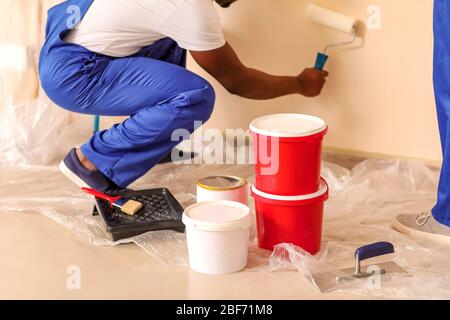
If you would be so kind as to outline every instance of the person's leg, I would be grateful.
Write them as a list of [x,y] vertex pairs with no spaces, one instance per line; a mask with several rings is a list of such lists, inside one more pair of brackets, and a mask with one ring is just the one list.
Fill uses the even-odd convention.
[[438,198],[437,203],[433,210],[424,212],[419,214],[403,214],[396,217],[394,221],[394,228],[403,233],[417,237],[442,242],[450,245],[450,144],[449,130],[450,100],[450,64],[450,34],[448,31],[450,27],[450,3],[446,0],[435,0],[434,19],[435,46],[434,55],[434,81],[438,120],[442,146],[443,158],[443,162],[438,190]]
[[133,57],[128,58],[112,60],[104,70],[93,88],[89,90],[83,113],[96,114],[108,116],[121,116],[132,115],[124,122],[114,126],[108,130],[96,133],[89,142],[81,147],[82,152],[97,168],[102,173],[121,187],[126,187],[147,172],[174,148],[180,141],[171,141],[172,132],[176,129],[186,129],[193,133],[195,121],[207,122],[212,112],[215,100],[215,94],[213,88],[206,80],[179,66],[147,58]]
[[435,41],[434,64],[434,84],[437,109],[443,154],[443,161],[441,174],[438,191],[438,198],[436,206],[432,211],[434,218],[441,223],[450,226],[450,149],[449,128],[450,124],[448,120],[450,113],[450,34],[450,2],[442,0],[436,0],[435,4],[434,23]]

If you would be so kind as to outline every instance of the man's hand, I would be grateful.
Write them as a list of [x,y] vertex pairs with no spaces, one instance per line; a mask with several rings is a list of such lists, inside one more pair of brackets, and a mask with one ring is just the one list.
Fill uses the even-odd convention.
[[326,77],[328,77],[329,73],[325,71],[319,70],[313,68],[309,68],[304,70],[297,78],[300,86],[300,94],[301,94],[307,97],[314,97],[319,96],[326,82]]
[[299,77],[291,76],[281,76],[268,74],[264,72],[246,67],[240,60],[231,46],[228,43],[222,47],[214,50],[201,52],[191,51],[191,55],[198,64],[218,81],[231,93],[243,97],[251,99],[260,100],[270,99],[293,94],[301,94],[308,97],[313,97],[319,95],[325,83],[325,79],[328,75],[328,72],[311,69],[307,69]]

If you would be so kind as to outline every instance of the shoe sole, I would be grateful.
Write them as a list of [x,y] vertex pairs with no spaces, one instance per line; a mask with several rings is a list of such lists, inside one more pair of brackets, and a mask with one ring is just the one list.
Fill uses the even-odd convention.
[[450,245],[450,236],[446,236],[438,234],[433,234],[417,230],[407,227],[401,223],[396,219],[395,220],[393,226],[394,229],[401,233],[420,239],[428,240],[445,244]]
[[64,161],[62,161],[59,166],[59,169],[66,177],[80,188],[91,188],[91,187],[74,173],[65,165]]

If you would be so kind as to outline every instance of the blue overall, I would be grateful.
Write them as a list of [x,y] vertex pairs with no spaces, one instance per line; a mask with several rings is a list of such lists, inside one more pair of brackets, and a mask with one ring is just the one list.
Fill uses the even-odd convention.
[[46,40],[40,55],[39,72],[42,86],[49,98],[55,103],[65,109],[78,113],[108,116],[131,116],[124,122],[114,126],[108,130],[96,133],[81,149],[84,155],[106,176],[121,187],[126,187],[143,175],[167,155],[181,141],[171,141],[173,130],[183,129],[194,132],[194,121],[206,122],[210,117],[214,108],[215,92],[211,85],[204,79],[186,69],[186,51],[182,49],[170,38],[163,39],[150,46],[144,48],[135,55],[123,58],[114,58],[92,52],[81,46],[64,42],[63,38],[70,29],[69,21],[74,12],[73,8],[78,8],[81,21],[94,0],[68,0],[50,9],[48,13],[46,32]]
[[450,0],[435,0],[434,17],[434,30],[435,38],[434,61],[434,79],[435,93],[439,126],[441,138],[443,157],[443,162],[438,192],[438,198],[437,203],[433,210],[433,215],[437,221],[446,225],[450,226],[450,130],[450,124],[449,120],[450,116]]

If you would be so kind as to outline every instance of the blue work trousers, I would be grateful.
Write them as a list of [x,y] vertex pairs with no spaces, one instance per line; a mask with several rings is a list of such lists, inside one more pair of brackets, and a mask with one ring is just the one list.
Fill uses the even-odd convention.
[[434,17],[434,31],[435,37],[434,60],[434,82],[436,103],[443,155],[443,162],[438,192],[438,198],[437,203],[433,210],[433,215],[437,221],[450,227],[450,124],[449,120],[450,116],[450,0],[435,0]]
[[70,29],[67,23],[70,13],[74,12],[74,6],[80,10],[81,19],[85,14],[94,0],[70,0],[50,9],[48,16],[46,42],[41,52],[39,70],[42,86],[51,100],[64,109],[79,113],[106,116],[130,116],[127,120],[107,130],[96,133],[80,150],[106,176],[121,187],[126,187],[146,173],[169,153],[181,141],[171,141],[173,130],[184,129],[193,132],[195,121],[206,122],[211,116],[215,101],[215,91],[205,79],[185,69],[186,51],[182,49],[172,40],[168,38],[161,40],[132,56],[121,58],[114,58],[92,52],[80,46],[63,42],[63,37]]

